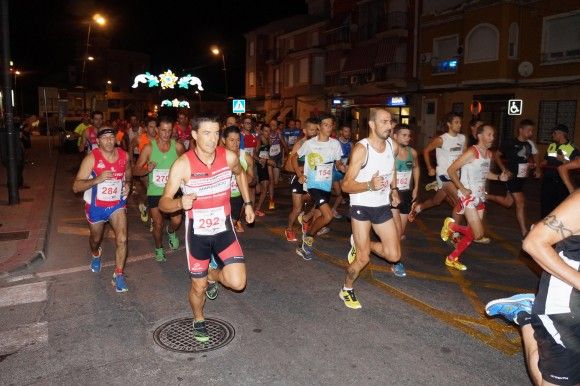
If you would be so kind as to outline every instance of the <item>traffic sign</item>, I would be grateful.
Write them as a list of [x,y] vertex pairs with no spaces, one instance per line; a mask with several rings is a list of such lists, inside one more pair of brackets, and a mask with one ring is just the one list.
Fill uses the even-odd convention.
[[523,100],[519,99],[513,99],[508,101],[508,115],[521,115],[523,111]]
[[232,103],[232,112],[238,114],[245,113],[246,109],[245,107],[246,103],[245,99],[234,99]]

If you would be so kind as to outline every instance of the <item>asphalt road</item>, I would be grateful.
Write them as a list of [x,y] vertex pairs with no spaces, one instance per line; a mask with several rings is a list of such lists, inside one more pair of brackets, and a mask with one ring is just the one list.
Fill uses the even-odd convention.
[[[153,261],[153,241],[147,226],[140,221],[134,198],[129,207],[129,257],[126,269],[129,292],[117,295],[109,284],[113,268],[114,241],[110,234],[103,243],[105,266],[99,275],[89,272],[88,232],[81,197],[73,195],[71,187],[79,158],[63,154],[59,163],[47,260],[23,271],[12,274],[0,282],[0,384],[185,384],[313,384],[450,385],[529,384],[517,329],[505,323],[485,317],[483,307],[488,300],[524,291],[534,293],[538,278],[533,264],[520,250],[521,242],[513,211],[490,205],[486,223],[491,245],[473,245],[464,255],[468,270],[462,273],[445,268],[443,258],[451,249],[438,239],[441,222],[450,209],[446,205],[424,212],[410,228],[402,245],[408,277],[395,279],[386,263],[376,257],[355,286],[363,309],[348,310],[337,296],[343,280],[350,232],[347,219],[333,221],[332,232],[316,240],[317,259],[306,262],[294,253],[297,244],[286,242],[283,232],[290,203],[285,185],[280,185],[278,207],[239,236],[246,256],[249,284],[241,294],[221,288],[217,300],[206,302],[206,316],[229,322],[236,331],[233,340],[222,348],[204,353],[182,354],[166,350],[157,345],[152,336],[157,327],[170,320],[192,316],[186,297],[189,285],[183,248],[169,253],[166,264]],[[537,216],[536,185],[530,184],[530,220]]]

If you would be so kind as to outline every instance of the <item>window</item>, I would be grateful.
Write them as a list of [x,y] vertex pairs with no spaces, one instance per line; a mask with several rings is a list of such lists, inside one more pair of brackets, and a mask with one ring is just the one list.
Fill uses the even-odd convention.
[[580,60],[580,11],[576,11],[570,13],[552,16],[544,18],[542,40],[542,62],[558,62],[572,60]]
[[570,129],[569,138],[574,139],[574,128],[576,116],[576,100],[566,100],[564,101],[541,101],[540,104],[538,128],[538,143],[550,143],[552,129],[559,124],[564,124]]
[[253,41],[252,40],[249,44],[249,56],[251,57],[255,55],[255,42]]
[[293,87],[294,85],[294,65],[295,64],[291,63],[287,65],[287,81],[286,86],[289,87]]
[[274,91],[273,89],[274,94],[279,94],[280,92],[280,72],[279,68],[276,68],[274,71]]
[[315,47],[318,46],[319,46],[320,42],[319,31],[315,31],[312,33],[312,37],[311,46]]
[[255,84],[255,73],[253,72],[249,72],[249,77],[248,81],[249,83],[249,87],[253,87]]
[[288,50],[294,50],[294,38],[289,38],[287,42],[288,48]]
[[301,58],[299,62],[299,83],[308,83],[309,79],[309,63],[308,58]]
[[516,59],[518,55],[518,48],[519,32],[519,28],[517,23],[511,23],[510,28],[509,26],[508,48],[508,57],[511,59]]
[[458,35],[451,35],[433,39],[433,55],[436,60],[433,61],[432,73],[436,74],[443,73],[455,73],[457,68],[457,61],[456,57],[458,49]]
[[313,66],[312,80],[312,84],[318,85],[323,84],[324,80],[324,57],[319,56],[315,56],[317,57],[314,57]]
[[494,25],[485,23],[476,26],[469,32],[466,38],[466,44],[465,63],[471,63],[493,61],[498,60],[499,35],[499,31]]
[[258,71],[258,87],[263,88],[264,86],[264,74],[261,70],[259,73]]

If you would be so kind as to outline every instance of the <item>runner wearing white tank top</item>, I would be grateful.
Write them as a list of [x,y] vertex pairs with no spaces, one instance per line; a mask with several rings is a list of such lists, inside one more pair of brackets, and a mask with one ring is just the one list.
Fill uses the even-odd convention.
[[[461,234],[453,252],[445,258],[445,264],[449,267],[463,271],[468,268],[459,261],[461,254],[474,240],[480,240],[484,235],[483,221],[486,179],[507,181],[509,175],[503,172],[500,175],[490,172],[491,153],[490,148],[494,141],[494,128],[488,124],[484,124],[477,130],[478,143],[467,150],[461,157],[451,164],[448,170],[449,176],[458,190],[458,194],[462,201],[468,226],[460,226],[450,217],[445,219],[441,232],[441,238],[446,242],[454,231]],[[461,178],[458,172],[461,168]]]
[[[354,146],[342,186],[343,191],[350,194],[352,235],[351,240],[351,249],[348,255],[349,265],[346,270],[346,277],[343,286],[339,292],[339,296],[348,308],[359,309],[361,305],[354,292],[353,285],[363,268],[368,264],[371,251],[375,254],[392,263],[400,264],[400,243],[398,231],[392,216],[391,205],[397,206],[400,202],[398,193],[395,163],[395,157],[398,152],[398,145],[392,141],[389,137],[393,128],[393,124],[390,113],[383,108],[372,109],[369,119],[370,136],[362,140]],[[371,227],[379,237],[380,242],[370,241],[370,235]]]

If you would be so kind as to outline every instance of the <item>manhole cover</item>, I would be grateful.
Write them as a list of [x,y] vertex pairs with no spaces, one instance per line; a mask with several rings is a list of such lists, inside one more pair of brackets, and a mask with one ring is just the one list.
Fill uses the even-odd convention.
[[193,335],[193,318],[183,318],[170,321],[163,324],[154,331],[154,340],[160,346],[171,351],[183,353],[194,353],[210,351],[220,348],[231,342],[235,335],[235,331],[232,325],[222,320],[211,318],[206,318],[206,326],[211,339],[208,342],[202,343],[196,341]]

